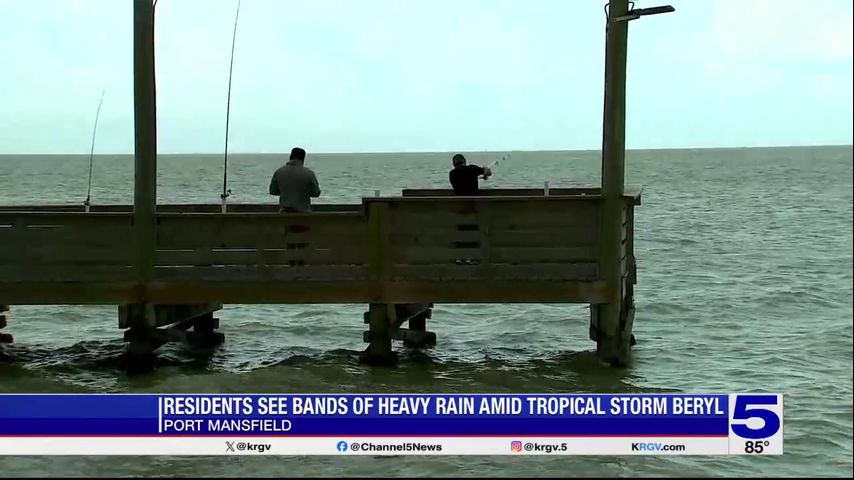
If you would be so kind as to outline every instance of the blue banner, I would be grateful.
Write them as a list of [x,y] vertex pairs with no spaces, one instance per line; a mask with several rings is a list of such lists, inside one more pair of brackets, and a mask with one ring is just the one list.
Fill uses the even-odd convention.
[[727,436],[729,432],[729,395],[585,395],[551,394],[509,395],[422,394],[238,395],[171,394],[167,395],[0,395],[0,436],[227,436],[237,434],[279,436],[512,436]]

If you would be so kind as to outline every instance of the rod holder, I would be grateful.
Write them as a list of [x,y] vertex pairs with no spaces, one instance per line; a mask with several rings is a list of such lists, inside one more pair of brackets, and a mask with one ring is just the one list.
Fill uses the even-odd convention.
[[227,198],[231,195],[231,191],[230,189],[225,192],[225,193],[221,194],[221,213],[223,214],[227,213]]

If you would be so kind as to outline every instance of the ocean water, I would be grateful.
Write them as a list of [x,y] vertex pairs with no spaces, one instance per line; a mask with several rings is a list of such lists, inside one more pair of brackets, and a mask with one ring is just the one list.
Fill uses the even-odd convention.
[[[635,246],[638,263],[634,359],[630,369],[612,369],[598,365],[587,337],[588,311],[583,305],[437,305],[427,328],[438,333],[438,346],[428,351],[408,351],[397,345],[402,361],[394,370],[359,366],[363,305],[292,305],[228,306],[218,314],[227,342],[208,358],[197,358],[175,344],[163,348],[157,372],[129,379],[116,366],[123,345],[114,307],[42,306],[13,307],[8,328],[17,342],[0,348],[0,392],[727,392],[764,391],[785,393],[785,455],[771,458],[727,457],[426,457],[267,457],[156,458],[142,457],[8,457],[0,460],[0,476],[426,476],[846,476],[852,476],[852,146],[836,147],[630,151],[627,155],[627,183],[644,186],[643,204],[636,208]],[[307,163],[318,172],[324,203],[356,203],[378,190],[389,196],[403,188],[445,187],[451,155],[446,153],[310,155]],[[0,205],[82,203],[87,192],[88,157],[84,156],[0,156]],[[498,167],[487,185],[514,188],[599,183],[599,152],[516,152]],[[218,203],[222,179],[221,155],[165,155],[160,158],[158,193],[159,203]],[[274,202],[266,193],[271,172],[285,160],[281,155],[238,155],[230,157],[229,176],[233,203]],[[132,203],[132,157],[103,155],[94,159],[92,203]],[[470,160],[485,165],[505,152],[469,153]]]

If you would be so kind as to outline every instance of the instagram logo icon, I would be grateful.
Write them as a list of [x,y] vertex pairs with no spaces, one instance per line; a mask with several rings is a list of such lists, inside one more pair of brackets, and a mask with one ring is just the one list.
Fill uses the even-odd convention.
[[521,452],[522,450],[522,442],[520,441],[512,441],[511,444],[511,451],[514,452]]

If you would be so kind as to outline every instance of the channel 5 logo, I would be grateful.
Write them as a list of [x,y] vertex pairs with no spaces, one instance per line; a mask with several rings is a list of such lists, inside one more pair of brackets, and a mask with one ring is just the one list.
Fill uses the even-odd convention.
[[731,450],[736,449],[732,453],[751,453],[783,454],[783,394],[731,394],[729,398],[729,423]]
[[520,441],[512,441],[511,444],[511,451],[514,452],[521,452],[522,450],[522,442]]

